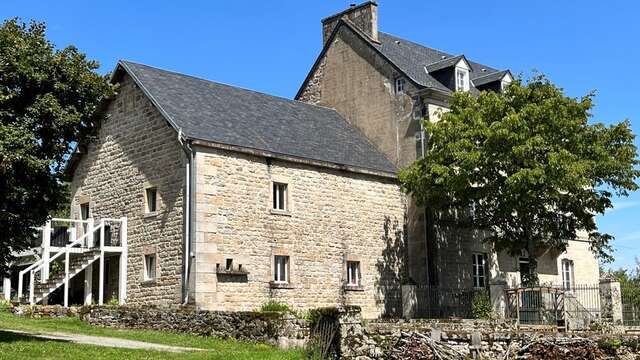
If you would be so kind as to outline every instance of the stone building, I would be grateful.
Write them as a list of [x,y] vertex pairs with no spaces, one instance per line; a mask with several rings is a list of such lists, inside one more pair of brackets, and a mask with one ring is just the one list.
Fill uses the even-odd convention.
[[[119,84],[118,94],[106,107],[107,118],[100,126],[97,138],[74,155],[69,168],[72,178],[72,217],[81,219],[83,211],[95,219],[127,216],[128,222],[127,304],[192,303],[203,309],[224,310],[252,310],[271,300],[288,303],[297,309],[344,304],[361,305],[369,317],[400,311],[400,278],[402,269],[405,204],[395,177],[397,169],[364,135],[331,109],[276,97],[121,60],[114,73],[113,82]],[[117,256],[107,262],[118,263]]]
[[[408,166],[425,151],[425,134],[420,125],[421,120],[437,121],[440,113],[445,110],[454,91],[467,91],[477,95],[481,90],[500,91],[514,79],[509,70],[499,70],[470,60],[463,54],[451,55],[377,30],[378,7],[375,1],[368,1],[322,20],[323,48],[295,97],[298,100],[335,109],[349,122],[359,129],[399,168]],[[501,294],[504,287],[520,284],[520,271],[527,268],[527,258],[494,253],[490,246],[482,242],[483,233],[470,229],[439,226],[408,198],[408,246],[410,278],[419,284],[452,288],[491,288],[492,294]],[[585,234],[581,234],[580,240],[570,241],[567,251],[560,254],[549,252],[541,255],[539,269],[541,282],[558,285],[583,284],[597,284],[599,279],[598,261],[590,250]]]
[[[118,94],[104,103],[105,120],[101,122],[95,140],[79,146],[67,166],[71,181],[71,218],[78,223],[69,229],[69,241],[88,247],[65,253],[73,264],[70,280],[58,274],[49,279],[49,265],[24,268],[20,279],[30,270],[41,270],[43,283],[31,289],[31,302],[44,301],[66,282],[64,303],[103,302],[115,299],[132,304],[191,304],[210,310],[253,310],[270,301],[285,302],[298,309],[344,304],[362,306],[365,318],[402,314],[401,284],[463,289],[489,289],[498,307],[505,287],[519,285],[521,272],[527,268],[526,258],[499,254],[482,242],[482,233],[471,228],[439,226],[400,191],[396,173],[425,153],[425,135],[419,121],[425,118],[435,122],[455,91],[500,91],[512,81],[511,73],[474,62],[461,55],[451,55],[378,31],[376,2],[365,2],[322,20],[323,48],[293,101],[126,61],[119,61],[111,80],[119,86]],[[565,253],[545,253],[538,262],[541,282],[567,286],[599,283],[598,265],[586,239],[571,241]],[[94,239],[100,239],[100,251],[94,252]],[[4,281],[4,289],[14,284]]]

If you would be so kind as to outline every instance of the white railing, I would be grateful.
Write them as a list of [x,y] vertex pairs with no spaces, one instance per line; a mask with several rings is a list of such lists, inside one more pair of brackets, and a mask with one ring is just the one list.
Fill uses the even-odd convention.
[[[99,304],[103,305],[104,276],[105,232],[105,223],[110,222],[119,222],[121,239],[119,248],[121,252],[120,271],[120,291],[119,302],[123,305],[126,295],[126,274],[127,252],[127,219],[124,217],[119,219],[105,218],[100,221],[98,225],[94,227],[94,219],[80,220],[53,218],[47,221],[43,231],[42,258],[19,273],[18,290],[18,297],[23,298],[23,282],[24,276],[28,271],[30,275],[29,303],[34,305],[35,275],[39,270],[41,274],[41,282],[45,283],[49,278],[49,270],[52,263],[65,254],[65,262],[63,283],[64,287],[64,306],[68,307],[68,298],[70,274],[70,255],[75,247],[100,250],[99,258],[100,262],[99,283]],[[51,256],[51,222],[65,222],[71,224],[70,241],[66,246]],[[86,225],[84,234],[76,239],[77,224]],[[100,231],[99,246],[94,249],[94,235],[96,231]]]

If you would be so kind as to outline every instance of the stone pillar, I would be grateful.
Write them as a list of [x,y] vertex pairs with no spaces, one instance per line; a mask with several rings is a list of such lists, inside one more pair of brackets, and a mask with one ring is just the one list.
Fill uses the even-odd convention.
[[601,317],[612,322],[615,325],[622,325],[623,321],[623,314],[622,297],[620,283],[617,279],[600,279],[600,297]]
[[408,319],[415,318],[417,307],[417,285],[401,285],[402,299],[402,306],[403,318]]
[[3,278],[3,296],[5,300],[11,300],[11,279],[9,278]]
[[494,313],[499,318],[506,318],[506,306],[507,308],[505,291],[506,289],[506,282],[497,281],[489,284],[489,289],[491,301]]

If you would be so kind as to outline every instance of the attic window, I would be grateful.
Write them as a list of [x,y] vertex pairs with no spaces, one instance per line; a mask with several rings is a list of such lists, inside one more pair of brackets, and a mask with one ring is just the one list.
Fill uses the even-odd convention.
[[469,91],[469,72],[467,69],[461,68],[456,68],[455,76],[456,84],[456,91],[460,91],[461,92],[465,91]]
[[395,90],[396,94],[404,94],[405,88],[405,79],[403,78],[397,78],[395,81]]

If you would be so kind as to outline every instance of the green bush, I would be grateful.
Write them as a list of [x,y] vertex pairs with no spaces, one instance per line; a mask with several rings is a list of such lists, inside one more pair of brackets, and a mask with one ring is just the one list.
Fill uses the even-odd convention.
[[485,290],[477,292],[474,295],[472,307],[474,318],[479,319],[491,319],[493,316],[493,309],[490,298],[489,293]]
[[0,311],[8,311],[13,307],[12,303],[8,300],[0,300]]
[[292,312],[292,310],[288,304],[282,303],[272,300],[263,304],[260,309],[261,312]]

